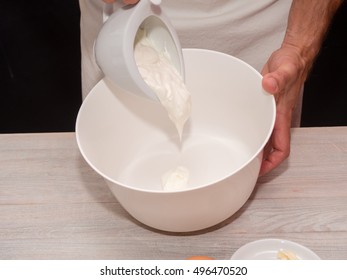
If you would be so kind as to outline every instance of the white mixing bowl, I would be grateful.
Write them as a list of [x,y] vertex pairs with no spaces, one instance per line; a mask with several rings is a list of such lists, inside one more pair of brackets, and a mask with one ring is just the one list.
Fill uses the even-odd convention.
[[[76,135],[79,148],[83,156],[90,166],[104,178],[114,195],[125,209],[140,222],[157,229],[175,232],[187,232],[203,229],[219,223],[231,216],[246,202],[253,190],[257,180],[261,162],[263,149],[272,132],[275,118],[275,103],[273,97],[262,90],[261,75],[247,64],[231,56],[213,51],[196,49],[183,49],[187,86],[192,94],[192,115],[185,127],[182,142],[180,143],[177,131],[169,119],[166,112],[159,103],[127,93],[104,80],[98,83],[82,104],[78,116],[76,126]],[[185,166],[191,172],[187,189],[179,191],[162,191],[161,176],[179,165]]]

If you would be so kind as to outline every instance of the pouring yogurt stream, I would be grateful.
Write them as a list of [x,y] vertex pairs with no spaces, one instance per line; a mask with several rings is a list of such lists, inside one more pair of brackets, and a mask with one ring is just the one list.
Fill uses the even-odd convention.
[[[182,77],[174,66],[171,59],[169,52],[165,49],[159,52],[155,47],[154,43],[147,37],[145,31],[140,29],[136,35],[134,51],[134,58],[140,73],[142,77],[147,84],[154,92],[157,96],[160,102],[167,112],[169,117],[177,129],[180,140],[182,142],[182,137],[184,125],[191,115],[191,94],[187,89]],[[186,188],[189,177],[189,170],[183,166],[178,166],[162,175],[162,186],[164,191],[180,190]]]

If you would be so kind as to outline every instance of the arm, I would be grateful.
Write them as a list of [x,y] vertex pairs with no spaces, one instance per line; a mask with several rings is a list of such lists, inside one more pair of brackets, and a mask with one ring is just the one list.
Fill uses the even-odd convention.
[[288,20],[288,25],[284,39],[280,48],[271,55],[262,72],[263,76],[263,88],[268,92],[275,95],[277,107],[277,114],[273,134],[265,150],[260,175],[267,173],[276,167],[289,156],[290,150],[290,133],[292,114],[298,100],[302,88],[315,59],[319,51],[331,21],[343,0],[293,0]]

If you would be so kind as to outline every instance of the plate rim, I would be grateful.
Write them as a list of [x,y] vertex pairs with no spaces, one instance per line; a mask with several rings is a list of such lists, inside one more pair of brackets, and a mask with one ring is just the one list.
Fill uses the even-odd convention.
[[[263,238],[265,239],[260,239],[251,241],[243,245],[236,250],[231,257],[231,260],[250,260],[254,259],[250,257],[248,258],[239,258],[239,255],[244,251],[249,249],[250,248],[255,247],[255,248],[267,243],[272,244],[288,244],[292,246],[297,247],[311,255],[311,258],[307,258],[301,259],[299,260],[319,260],[321,259],[317,254],[307,247],[303,245],[293,241],[279,238]],[[278,249],[279,251],[280,249],[280,245]]]

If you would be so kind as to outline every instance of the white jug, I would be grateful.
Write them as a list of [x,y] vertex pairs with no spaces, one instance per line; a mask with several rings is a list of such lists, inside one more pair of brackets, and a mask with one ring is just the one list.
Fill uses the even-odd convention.
[[134,44],[136,35],[139,29],[143,29],[158,51],[162,51],[166,50],[170,55],[173,64],[184,79],[184,68],[182,51],[178,37],[173,27],[168,18],[164,15],[160,6],[161,0],[141,0],[135,5],[121,5],[119,1],[115,6],[114,11],[106,20],[99,33],[94,46],[95,55],[97,63],[107,79],[111,81],[121,88],[132,93],[155,100],[159,100],[156,95],[143,79],[136,64],[134,56]]

